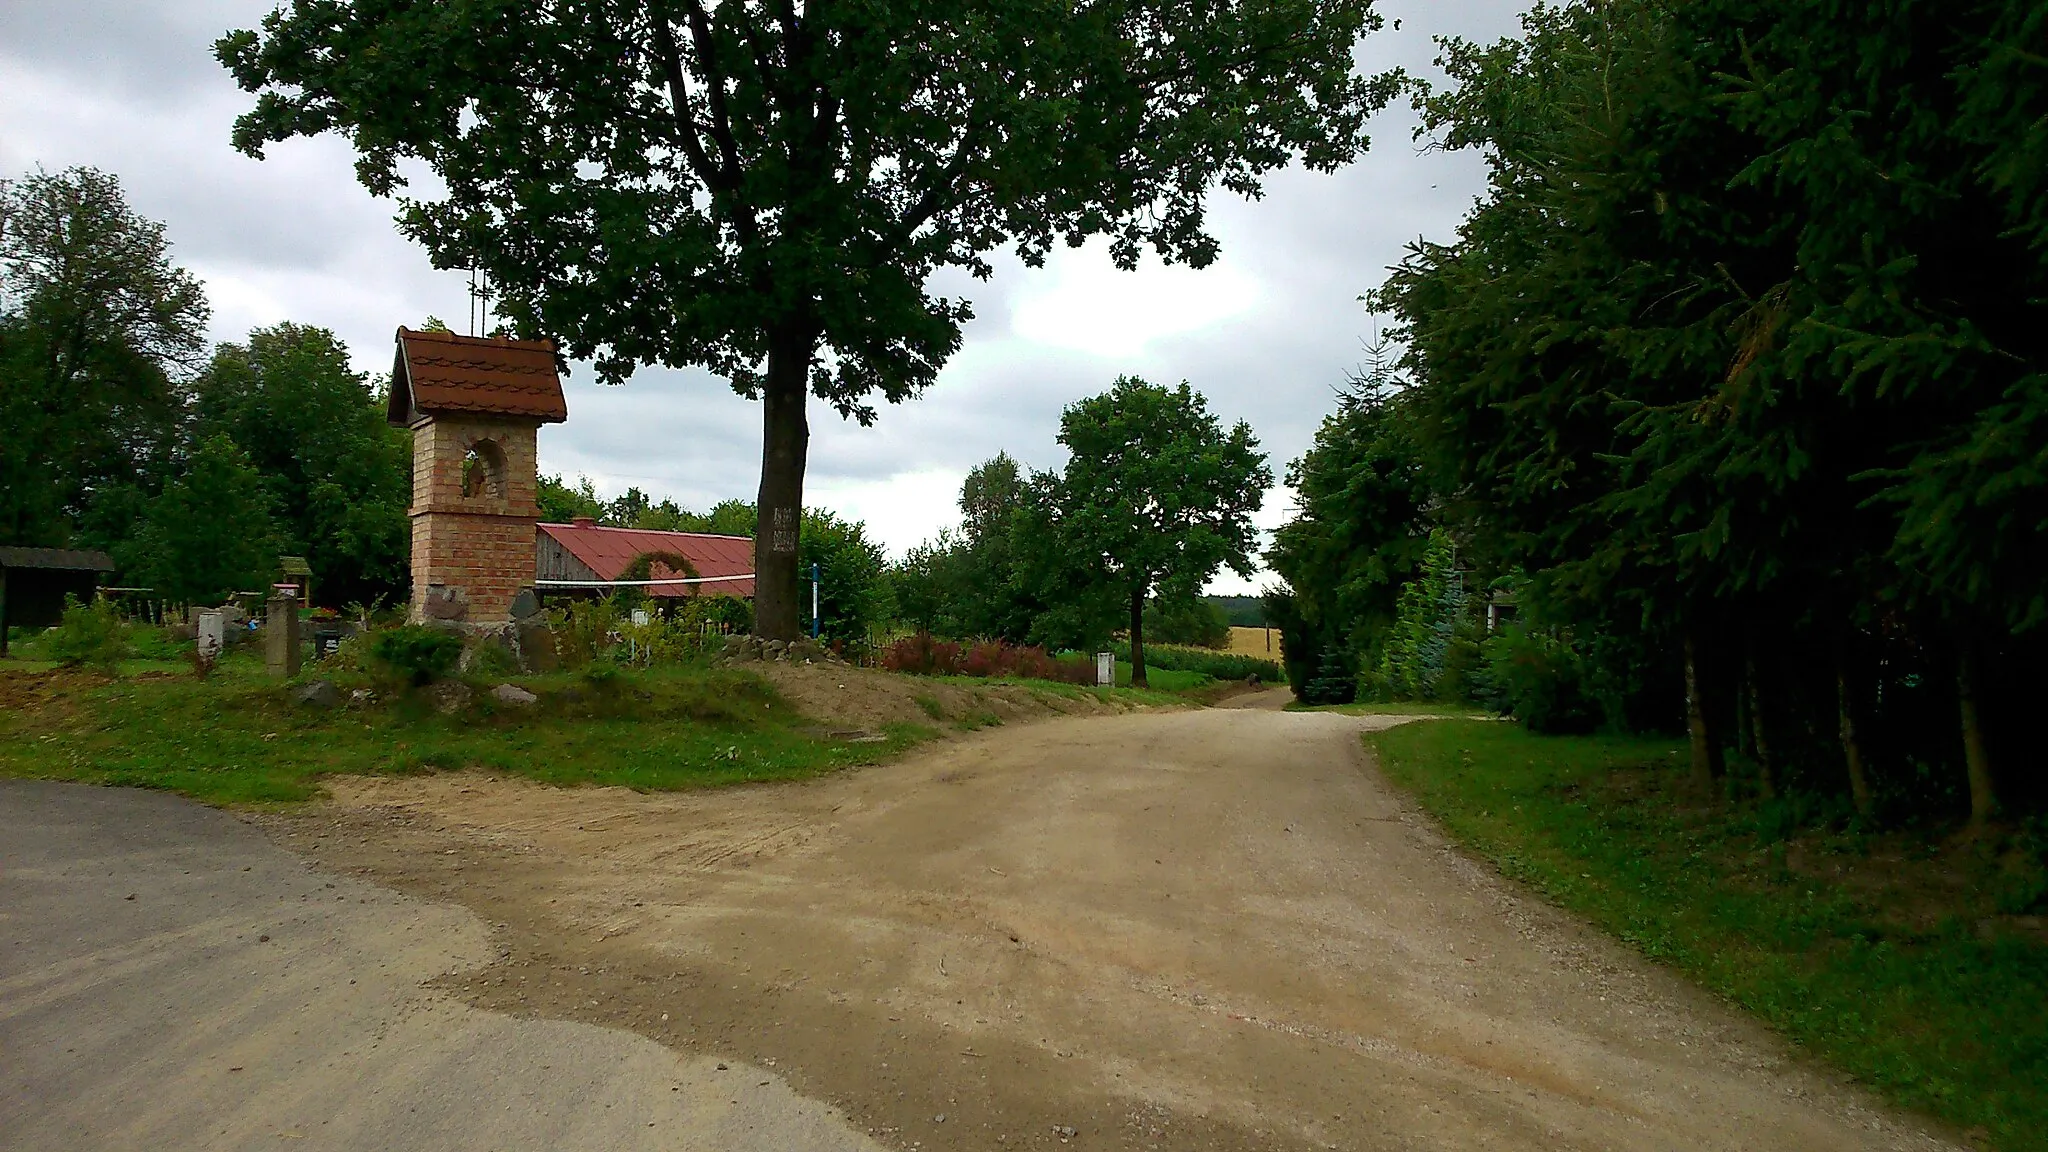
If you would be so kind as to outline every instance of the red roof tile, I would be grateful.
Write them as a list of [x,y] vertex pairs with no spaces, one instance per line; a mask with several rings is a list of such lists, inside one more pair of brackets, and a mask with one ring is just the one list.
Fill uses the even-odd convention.
[[527,417],[543,422],[563,422],[567,414],[552,342],[457,336],[447,332],[410,330],[399,328],[388,414],[393,423],[408,424],[418,414],[465,412]]
[[[745,537],[630,529],[574,524],[541,523],[537,526],[603,580],[614,580],[640,555],[656,552],[671,552],[689,559],[700,577],[743,576],[747,579],[695,585],[652,586],[644,590],[654,596],[733,595],[751,599],[755,595],[753,539]],[[656,562],[649,579],[663,579],[681,575]]]

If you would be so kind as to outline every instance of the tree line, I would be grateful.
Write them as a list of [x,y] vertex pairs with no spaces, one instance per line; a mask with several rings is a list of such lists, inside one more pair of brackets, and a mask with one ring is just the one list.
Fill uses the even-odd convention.
[[244,342],[206,347],[207,302],[198,280],[173,263],[164,227],[131,211],[114,176],[79,168],[0,181],[0,533],[0,544],[97,548],[115,556],[122,580],[172,602],[215,602],[232,592],[265,589],[276,577],[279,554],[305,556],[322,597],[337,604],[401,590],[409,554],[410,436],[387,425],[379,390],[349,366],[348,351],[330,331],[288,323],[252,331]]
[[1144,645],[1148,636],[1169,642],[1211,642],[1229,625],[1201,596],[1201,588],[1225,566],[1249,578],[1258,547],[1250,515],[1259,509],[1273,477],[1248,423],[1226,427],[1188,383],[1166,387],[1123,376],[1105,393],[1076,402],[1063,411],[1057,442],[1069,452],[1063,468],[1034,473],[1004,451],[968,472],[960,494],[961,524],[910,550],[890,575],[897,614],[908,626],[938,635],[1041,645],[1056,650],[1100,651],[1120,632],[1130,645],[1134,684],[1146,684]]
[[1286,586],[1269,599],[1303,692],[1485,698],[1550,727],[1684,730],[1700,785],[1841,795],[1858,813],[1966,812],[1974,825],[2048,799],[2020,719],[2047,684],[2033,649],[2048,615],[2048,64],[2048,9],[2020,0],[1901,2],[1583,0],[1531,12],[1522,36],[1492,45],[1444,44],[1449,86],[1417,97],[1433,142],[1484,154],[1490,186],[1450,242],[1416,244],[1368,301],[1392,326],[1309,452],[1288,472],[1301,504],[1269,555]]

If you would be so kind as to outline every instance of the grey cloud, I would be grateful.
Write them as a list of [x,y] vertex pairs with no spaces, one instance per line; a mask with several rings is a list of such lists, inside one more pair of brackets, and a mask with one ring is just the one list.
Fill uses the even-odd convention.
[[130,0],[18,0],[0,9],[0,59],[64,72],[94,87],[142,101],[162,103],[204,90],[226,76],[212,55],[214,41],[231,29],[254,27],[276,5],[268,0],[213,0],[138,4]]

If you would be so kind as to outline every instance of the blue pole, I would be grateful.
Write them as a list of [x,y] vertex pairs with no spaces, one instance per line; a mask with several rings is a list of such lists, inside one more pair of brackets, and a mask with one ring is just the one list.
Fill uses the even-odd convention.
[[815,563],[811,566],[811,578],[813,585],[813,615],[812,638],[817,639],[820,634],[820,584],[821,572],[819,564]]

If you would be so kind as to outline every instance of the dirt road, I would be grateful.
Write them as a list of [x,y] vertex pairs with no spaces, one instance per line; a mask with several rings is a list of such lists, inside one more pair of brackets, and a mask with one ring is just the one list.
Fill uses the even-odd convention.
[[1917,1123],[1808,1067],[1732,1012],[1511,889],[1452,851],[1363,761],[1358,732],[1389,720],[1245,708],[1060,720],[984,732],[899,764],[805,784],[685,795],[553,790],[476,774],[335,784],[336,803],[275,821],[276,836],[316,861],[437,902],[460,903],[500,930],[504,960],[440,983],[481,1008],[624,1028],[699,1058],[751,1062],[893,1148],[1348,1149],[1848,1149],[1945,1147]]

